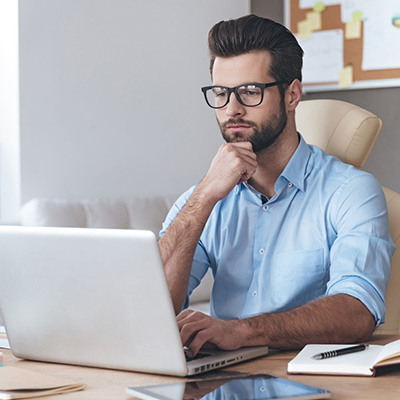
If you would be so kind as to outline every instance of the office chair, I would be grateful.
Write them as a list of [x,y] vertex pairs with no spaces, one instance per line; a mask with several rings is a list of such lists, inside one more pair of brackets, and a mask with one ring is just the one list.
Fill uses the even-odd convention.
[[[341,101],[339,100],[315,100],[301,101],[296,111],[296,122],[298,131],[302,134],[306,142],[317,146],[346,163],[351,164],[359,169],[364,165],[370,153],[382,126],[382,121],[375,115],[355,105]],[[397,249],[392,259],[390,280],[386,295],[386,312],[385,323],[376,330],[375,334],[400,334],[400,250]],[[389,221],[389,228],[391,236],[397,248],[400,244],[400,194],[383,187],[388,207]]]

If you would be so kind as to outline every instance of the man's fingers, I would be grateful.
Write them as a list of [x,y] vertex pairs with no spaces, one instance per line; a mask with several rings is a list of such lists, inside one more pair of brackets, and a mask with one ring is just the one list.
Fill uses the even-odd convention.
[[240,156],[235,155],[234,159],[230,161],[230,170],[226,171],[225,170],[225,174],[230,174],[234,171],[236,172],[239,177],[240,177],[245,174],[247,174],[249,179],[256,171],[258,165],[257,162],[244,155],[240,155]]
[[202,318],[205,314],[202,313],[198,311],[194,311],[189,309],[186,309],[184,310],[176,316],[177,324],[178,322],[178,327],[184,323],[191,320],[197,320]]
[[188,353],[187,353],[189,357],[194,357],[199,351],[203,345],[207,342],[212,342],[212,340],[214,336],[213,329],[210,327],[199,331],[193,339],[188,347],[189,347]]
[[189,347],[189,356],[194,356],[205,342],[207,341],[213,325],[214,319],[209,316],[197,311],[186,310],[177,315],[177,322],[182,342],[183,345]]
[[238,148],[230,144],[226,144],[226,154],[225,156],[228,161],[230,165],[231,170],[235,170],[242,176],[246,174],[248,179],[254,174],[258,166],[256,154],[251,151],[245,150],[238,150]]
[[181,338],[183,345],[188,347],[188,355],[192,357],[196,355],[198,352],[206,343],[215,345],[219,348],[226,350],[236,349],[241,347],[241,342],[240,331],[236,328],[241,325],[237,320],[226,321],[220,320],[197,311],[186,310],[177,316],[177,322],[179,329]]
[[183,325],[180,329],[180,333],[181,339],[183,346],[191,347],[194,340],[201,331],[206,328],[204,321],[199,321],[195,322],[190,322]]
[[241,162],[241,164],[248,165],[246,166],[252,167],[255,169],[257,168],[258,164],[256,160],[246,154],[240,154],[237,158],[237,160]]
[[240,142],[236,143],[227,143],[221,146],[213,160],[209,169],[198,188],[202,188],[207,194],[218,201],[228,195],[238,182],[248,180],[255,172],[258,165],[256,155],[252,150],[252,145],[248,142]]
[[223,153],[249,157],[252,160],[256,161],[257,159],[257,155],[252,151],[252,147],[244,146],[238,146],[241,144],[245,144],[249,142],[244,142],[242,143],[227,143],[221,146],[219,151]]
[[186,309],[182,311],[176,316],[177,323],[178,322],[186,318],[193,313],[194,313],[194,311],[190,309]]
[[176,317],[177,321],[178,328],[181,336],[182,344],[186,345],[190,344],[192,336],[199,330],[207,323],[207,318],[203,313],[196,311],[188,310],[184,310]]

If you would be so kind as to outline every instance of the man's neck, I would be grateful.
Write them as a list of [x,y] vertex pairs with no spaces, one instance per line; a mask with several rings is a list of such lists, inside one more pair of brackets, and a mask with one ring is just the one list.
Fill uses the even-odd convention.
[[249,183],[259,192],[270,198],[275,194],[274,186],[276,181],[283,171],[299,145],[299,137],[296,130],[291,129],[283,132],[276,142],[272,146],[257,153],[257,159],[258,165],[256,173],[250,178]]

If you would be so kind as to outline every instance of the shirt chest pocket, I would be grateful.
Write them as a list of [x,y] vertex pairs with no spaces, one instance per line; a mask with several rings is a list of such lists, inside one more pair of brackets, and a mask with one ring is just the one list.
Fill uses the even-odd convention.
[[315,299],[323,294],[325,290],[326,272],[324,264],[324,249],[311,250],[279,253],[275,256],[275,262],[270,274],[274,297],[272,300],[278,309],[291,309],[302,305]]

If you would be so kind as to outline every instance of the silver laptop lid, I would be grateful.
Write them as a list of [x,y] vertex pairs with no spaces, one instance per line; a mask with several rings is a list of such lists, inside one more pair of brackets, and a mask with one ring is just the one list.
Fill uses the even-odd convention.
[[0,227],[0,306],[13,353],[18,357],[37,360],[185,376],[188,372],[155,235],[149,231],[65,228]]

